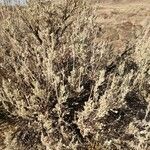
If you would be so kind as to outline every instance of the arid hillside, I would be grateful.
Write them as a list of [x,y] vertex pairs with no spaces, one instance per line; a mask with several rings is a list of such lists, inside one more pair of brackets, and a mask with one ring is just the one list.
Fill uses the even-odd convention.
[[[95,15],[98,15],[97,19],[96,17],[96,22],[101,25],[102,35],[101,33],[100,39],[110,41],[113,45],[115,50],[125,49],[123,47],[130,42],[130,43],[134,43],[136,39],[144,33],[144,29],[149,25],[150,21],[150,2],[147,0],[142,2],[137,0],[132,1],[132,0],[120,0],[111,3],[111,4],[106,1],[103,4],[101,0],[100,0],[96,3],[93,3],[93,7],[95,8]],[[107,1],[110,2],[109,0]],[[150,37],[150,32],[149,35]]]

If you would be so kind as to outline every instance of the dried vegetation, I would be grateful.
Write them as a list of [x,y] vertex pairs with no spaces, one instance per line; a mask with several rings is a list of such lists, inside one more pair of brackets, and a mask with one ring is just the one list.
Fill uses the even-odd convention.
[[140,34],[132,43],[127,42],[123,50],[116,54],[113,53],[113,48],[111,44],[108,40],[100,40],[103,34],[101,25],[96,22],[97,17],[91,7],[83,1],[79,0],[68,0],[56,2],[44,2],[31,0],[26,7],[1,7],[0,34],[0,148],[8,150],[100,150],[148,150],[150,147],[150,68],[150,39],[149,35],[150,25],[145,26]]

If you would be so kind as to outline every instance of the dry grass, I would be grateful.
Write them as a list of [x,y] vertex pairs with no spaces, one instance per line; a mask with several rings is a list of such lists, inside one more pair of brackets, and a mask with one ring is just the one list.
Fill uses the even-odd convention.
[[[2,15],[0,27],[0,127],[0,148],[7,150],[91,150],[148,150],[150,146],[150,93],[150,39],[149,34],[150,28],[150,24],[145,24],[139,34],[133,38],[123,39],[123,46],[119,52],[113,44],[117,39],[117,34],[128,36],[128,28],[113,26],[114,30],[113,35],[110,27],[104,28],[104,24],[96,21],[100,17],[96,9],[83,1],[79,0],[68,0],[51,3],[31,0],[27,7],[6,8],[1,8]],[[133,29],[133,32],[138,31],[138,27]],[[130,25],[129,21],[124,25]]]

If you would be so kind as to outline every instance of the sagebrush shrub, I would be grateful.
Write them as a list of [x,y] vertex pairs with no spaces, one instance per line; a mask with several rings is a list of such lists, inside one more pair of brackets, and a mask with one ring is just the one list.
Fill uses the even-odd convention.
[[[150,39],[147,35],[148,26],[144,36],[139,37],[136,42],[131,45],[127,45],[126,50],[116,56],[111,51],[111,47],[105,42],[95,40],[101,31],[100,27],[95,21],[96,18],[91,7],[83,1],[79,0],[66,0],[64,1],[55,2],[49,1],[45,2],[39,1],[30,1],[27,6],[22,7],[18,6],[11,8],[7,7],[7,14],[1,21],[1,37],[0,42],[2,57],[3,59],[0,66],[0,77],[2,81],[0,89],[0,127],[3,139],[0,141],[3,149],[17,150],[24,149],[38,150],[65,149],[96,149],[135,148],[140,147],[144,150],[150,146],[145,141],[149,139],[148,131],[149,127],[148,123],[149,119],[149,64],[149,51],[150,47],[149,43]],[[146,136],[141,140],[138,126],[143,122],[143,132]],[[136,128],[134,137],[130,135],[131,130],[127,129],[132,125]],[[126,142],[131,138],[135,138],[133,142]],[[2,9],[5,13],[6,10]]]

